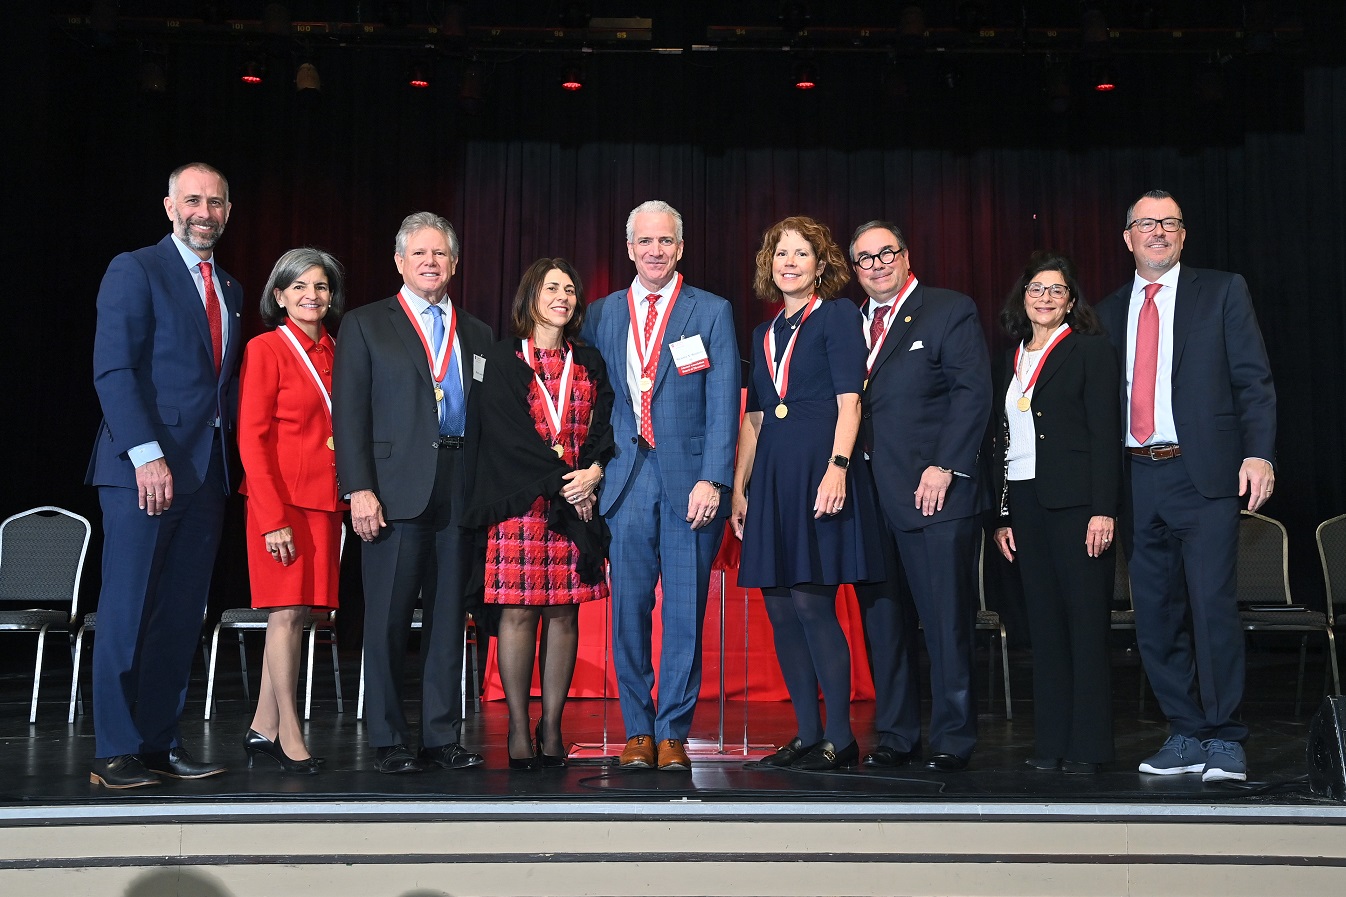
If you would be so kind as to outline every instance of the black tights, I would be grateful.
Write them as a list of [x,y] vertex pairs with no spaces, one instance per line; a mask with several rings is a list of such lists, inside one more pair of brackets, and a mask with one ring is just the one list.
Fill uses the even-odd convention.
[[[799,738],[807,747],[825,738],[839,750],[850,745],[854,738],[849,719],[851,683],[849,647],[835,612],[836,587],[804,583],[790,588],[763,588],[766,609],[773,628],[774,642],[779,664],[796,714]],[[826,729],[822,722],[818,695],[820,685],[827,710]]]
[[[561,721],[576,662],[578,639],[578,604],[541,607],[502,606],[497,642],[497,663],[509,713],[508,751],[513,759],[526,759],[533,755],[529,710],[535,655],[538,659],[541,672],[542,717],[539,723],[543,753],[554,756],[564,756],[566,752],[561,733]],[[541,624],[540,646],[538,632],[540,620]]]

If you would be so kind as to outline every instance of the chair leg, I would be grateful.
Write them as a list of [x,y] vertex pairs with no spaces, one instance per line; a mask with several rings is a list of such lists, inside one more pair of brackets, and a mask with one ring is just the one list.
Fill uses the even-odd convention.
[[480,697],[479,648],[475,633],[471,644],[472,654],[472,679],[474,702],[474,710],[479,713],[481,709]]
[[308,641],[306,679],[304,710],[304,721],[310,720],[314,667],[314,655],[316,643],[316,625],[309,624],[308,629]]
[[67,723],[73,723],[79,701],[79,673],[82,655],[82,646],[85,629],[82,625],[76,634],[72,658],[72,680]]
[[240,629],[237,630],[238,646],[242,683],[245,701],[245,706],[251,706],[250,688],[244,634],[246,630]]
[[1338,695],[1342,694],[1339,673],[1334,632],[1330,629],[1326,629],[1327,643],[1327,647],[1330,663],[1333,687],[1333,694]]
[[1306,662],[1307,642],[1307,632],[1301,636],[1298,669],[1296,695],[1294,714],[1297,717],[1301,711],[1303,692],[1303,685]]
[[44,625],[39,632],[38,638],[34,674],[33,688],[31,698],[29,724],[35,723],[39,693],[41,672],[46,634],[49,627]]
[[365,672],[364,651],[362,647],[360,666],[358,692],[356,718],[359,720],[363,719],[363,714],[365,691]]
[[330,632],[330,644],[332,659],[332,666],[338,714],[344,713],[344,705],[339,660],[337,634],[334,627]]
[[463,639],[463,655],[460,682],[461,712],[461,717],[465,717],[467,704],[466,699],[467,663],[467,658],[468,638],[466,630],[464,628]]
[[1008,658],[1007,651],[1007,636],[1003,624],[1000,630],[1000,651],[1002,663],[1002,670],[1006,712],[1006,720],[1013,720]]
[[217,624],[212,633],[209,654],[207,658],[207,693],[206,697],[204,719],[210,721],[214,706],[214,690],[216,667],[216,660],[218,656],[218,643],[221,625]]

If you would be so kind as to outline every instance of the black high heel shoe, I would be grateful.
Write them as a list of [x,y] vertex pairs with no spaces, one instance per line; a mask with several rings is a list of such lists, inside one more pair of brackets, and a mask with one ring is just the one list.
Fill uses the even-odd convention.
[[567,766],[567,761],[565,755],[551,755],[544,753],[542,745],[542,723],[540,719],[534,732],[535,738],[535,752],[538,765],[542,768],[563,768]]
[[278,741],[268,739],[249,728],[244,740],[244,748],[248,761],[248,767],[252,768],[257,755],[267,756],[276,762],[283,774],[314,775],[318,773],[320,762],[312,757],[299,760],[291,759],[285,754]]

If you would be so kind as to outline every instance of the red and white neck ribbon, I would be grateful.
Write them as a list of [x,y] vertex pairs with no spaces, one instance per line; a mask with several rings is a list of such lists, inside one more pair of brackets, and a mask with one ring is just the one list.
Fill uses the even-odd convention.
[[[822,302],[818,297],[812,297],[799,322],[794,328],[778,366],[775,362],[776,352],[775,318],[768,327],[764,340],[765,362],[779,398],[783,402],[788,391],[789,381],[789,369],[796,340],[806,320]],[[782,317],[786,314],[783,308],[776,318]]]
[[675,272],[668,304],[664,310],[657,332],[652,335],[652,341],[647,345],[643,342],[643,317],[637,317],[636,304],[633,289],[628,287],[628,306],[631,322],[631,331],[642,376],[653,377],[658,365],[663,336],[683,282],[681,272]]
[[884,314],[888,316],[885,329],[868,353],[866,364],[867,378],[872,372],[872,368],[892,327],[898,309],[918,284],[915,274],[909,273],[906,281],[894,300],[886,306],[878,306],[873,309],[872,315]]
[[534,379],[543,399],[549,428],[554,446],[560,446],[562,426],[570,401],[570,384],[573,367],[573,352],[569,344],[565,345],[564,361],[557,399],[554,401],[550,392],[541,377],[534,358],[533,347],[530,339],[524,338],[522,342],[522,351],[525,359],[534,374]]
[[456,333],[456,317],[451,303],[444,301],[441,306],[445,319],[445,340],[438,353],[434,352],[417,316],[413,311],[400,290],[397,298],[423,345],[433,380],[437,384],[443,383],[448,370],[448,363],[451,356]]
[[1021,391],[1021,396],[1026,396],[1028,392],[1032,390],[1043,368],[1048,357],[1054,349],[1071,331],[1070,325],[1062,323],[1055,332],[1039,358],[1031,376],[1025,384],[1019,368],[1019,361],[1022,353],[1026,352],[1026,342],[1022,342],[1015,352],[1014,360],[1015,376],[1019,383]]
[[277,329],[287,340],[292,351],[307,370],[323,401],[330,432],[332,423],[332,406],[331,397],[327,387],[313,364],[311,359],[287,324],[282,324]]

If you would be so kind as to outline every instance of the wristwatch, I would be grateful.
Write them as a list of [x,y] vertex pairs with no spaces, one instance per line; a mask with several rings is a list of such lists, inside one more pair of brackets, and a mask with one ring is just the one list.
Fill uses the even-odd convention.
[[850,461],[848,457],[841,455],[834,455],[829,460],[830,463],[844,470],[848,469]]
[[709,484],[720,492],[731,491],[732,487],[724,484],[713,481],[707,481]]

